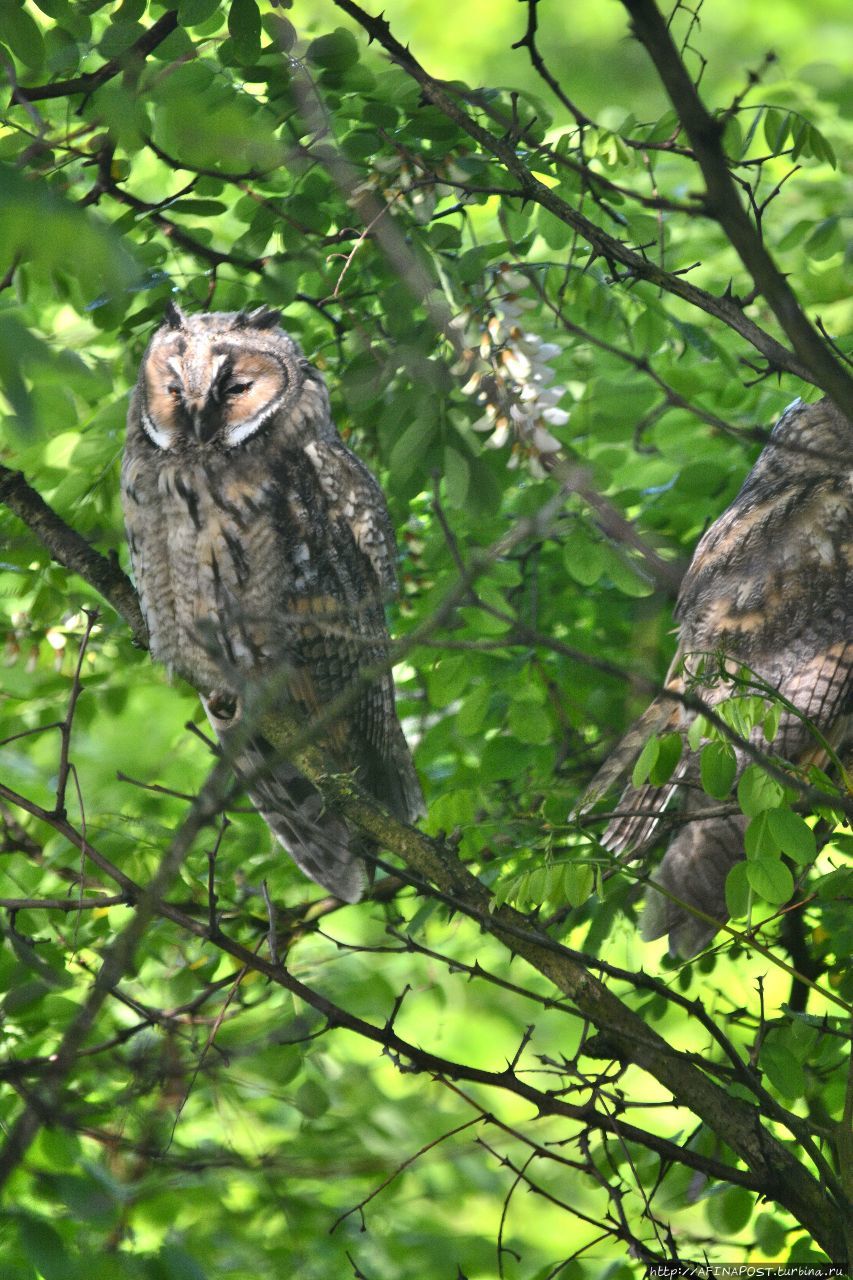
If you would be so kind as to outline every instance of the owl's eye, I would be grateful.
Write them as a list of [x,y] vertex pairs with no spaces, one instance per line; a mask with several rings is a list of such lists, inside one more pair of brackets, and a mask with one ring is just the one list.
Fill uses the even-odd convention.
[[229,397],[234,397],[243,394],[250,389],[253,384],[249,381],[236,382],[236,381],[225,387],[224,394]]
[[172,384],[167,387],[167,392],[172,398],[177,399],[181,397],[182,391],[181,387],[175,384]]

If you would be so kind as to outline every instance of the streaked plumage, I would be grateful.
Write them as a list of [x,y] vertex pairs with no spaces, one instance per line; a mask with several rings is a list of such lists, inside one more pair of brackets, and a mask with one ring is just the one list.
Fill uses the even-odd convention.
[[[244,708],[279,702],[306,720],[353,683],[361,669],[386,662],[389,644],[383,605],[396,586],[395,543],[382,493],[372,474],[343,443],[331,419],[325,383],[270,311],[185,315],[172,305],[145,353],[130,408],[122,475],[122,495],[133,570],[149,632],[151,655],[198,690],[216,732],[226,745],[235,736]],[[275,753],[258,733],[241,750],[234,764],[271,829],[306,874],[344,900],[357,901],[365,884],[363,846],[341,817],[326,810],[319,792],[287,763],[264,764]],[[350,773],[400,817],[409,821],[422,811],[421,791],[396,713],[392,678],[387,671],[368,684],[320,740],[334,769]]]
[[[678,598],[679,644],[666,684],[674,693],[684,693],[700,655],[724,655],[734,669],[746,666],[797,709],[782,712],[779,731],[770,751],[798,764],[826,761],[811,724],[842,754],[851,737],[850,717],[853,694],[853,428],[833,404],[825,399],[810,407],[797,400],[780,419],[736,499],[699,542]],[[681,900],[722,921],[726,919],[725,880],[729,870],[743,855],[744,818],[739,814],[704,816],[721,807],[700,790],[697,756],[685,748],[675,776],[665,787],[627,787],[616,806],[627,815],[613,819],[602,837],[607,848],[630,857],[640,857],[658,837],[661,816],[674,795],[681,795],[681,826],[653,877]],[[589,798],[597,798],[630,769],[649,735],[686,731],[695,716],[677,702],[660,697],[627,734],[590,787]],[[646,938],[669,933],[673,949],[687,955],[699,950],[717,931],[650,889],[643,924]],[[732,692],[731,684],[721,681],[694,688],[707,704],[719,703]],[[755,746],[768,750],[759,730],[754,736]],[[738,771],[748,762],[738,752]]]

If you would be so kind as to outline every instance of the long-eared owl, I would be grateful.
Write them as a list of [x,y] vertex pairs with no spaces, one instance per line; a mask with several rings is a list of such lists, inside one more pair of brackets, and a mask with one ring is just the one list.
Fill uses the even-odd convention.
[[333,767],[354,774],[363,786],[405,821],[422,813],[421,790],[396,712],[392,678],[386,668],[389,645],[383,604],[396,588],[394,537],[381,488],[368,470],[344,444],[333,424],[324,380],[279,325],[279,313],[262,308],[249,312],[185,315],[172,303],[147,349],[130,405],[122,474],[122,496],[132,564],[154,658],[196,688],[221,742],[237,744],[235,768],[269,827],[307,875],[345,901],[357,901],[365,888],[364,846],[341,816],[327,809],[319,792],[291,765],[278,759],[261,733],[237,735],[243,711],[260,701],[266,716],[281,704],[305,722],[356,681],[362,668],[380,668],[319,740]]
[[[760,725],[750,734],[753,747],[800,766],[826,765],[833,753],[843,761],[853,739],[850,720],[853,709],[853,427],[832,402],[826,399],[810,406],[797,401],[783,415],[733,503],[701,538],[680,589],[676,612],[680,643],[665,683],[672,697],[659,697],[627,734],[598,774],[586,796],[591,802],[629,770],[650,734],[686,733],[696,714],[676,699],[690,691],[712,707],[733,694],[733,674],[747,670],[752,692],[775,691],[781,713],[778,731],[769,745]],[[676,898],[720,922],[727,918],[725,884],[728,872],[744,853],[745,818],[735,804],[723,805],[702,791],[698,755],[684,748],[675,773],[665,786],[644,785],[625,789],[602,840],[611,851],[638,858],[659,838],[661,817],[675,795],[680,799],[679,828],[653,878]],[[669,933],[672,950],[687,955],[699,950],[717,930],[659,892],[648,891],[642,930],[648,939]],[[735,752],[738,775],[749,761],[741,748]]]

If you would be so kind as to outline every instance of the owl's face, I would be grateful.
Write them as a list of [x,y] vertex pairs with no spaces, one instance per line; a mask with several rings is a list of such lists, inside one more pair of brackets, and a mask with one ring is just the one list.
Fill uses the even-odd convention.
[[299,395],[305,375],[305,361],[295,344],[278,327],[279,313],[262,308],[248,313],[210,313],[187,316],[170,302],[164,323],[153,337],[142,366],[139,384],[141,426],[152,443],[164,451],[211,444],[227,449],[236,448],[256,435],[286,403]]

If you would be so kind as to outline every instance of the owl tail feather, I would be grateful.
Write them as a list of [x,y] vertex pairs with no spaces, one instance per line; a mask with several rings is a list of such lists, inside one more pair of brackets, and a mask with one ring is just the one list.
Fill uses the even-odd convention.
[[678,715],[673,715],[672,704],[660,699],[652,703],[626,732],[613,749],[588,786],[570,817],[580,816],[587,812],[630,771],[641,750],[651,735],[677,727]]
[[[728,872],[742,857],[744,835],[747,819],[740,814],[703,819],[701,809],[693,812],[680,833],[670,845],[653,879],[672,896],[659,892],[650,884],[647,891],[641,926],[643,936],[647,941],[669,934],[670,954],[687,958],[699,952],[711,939],[728,916],[725,887]],[[690,911],[690,907],[696,908],[715,923]]]
[[365,789],[404,822],[414,822],[425,813],[423,794],[400,723],[395,723],[392,729],[392,740],[389,748],[380,753],[366,742],[362,744],[359,780]]
[[306,875],[338,898],[351,903],[359,901],[363,895],[367,879],[363,843],[342,818],[327,809],[321,793],[289,763],[278,760],[265,769],[273,750],[263,738],[251,739],[233,763],[238,776],[251,780],[248,792],[250,799],[275,836]]
[[[372,879],[371,842],[351,829],[346,820],[328,808],[320,791],[291,764],[284,760],[261,733],[240,745],[231,762],[236,774],[244,783],[250,799],[272,832],[306,876],[344,901],[354,903],[362,898],[368,879]],[[362,746],[358,780],[366,789],[403,821],[414,821],[424,813],[423,796],[401,727],[395,722],[395,734],[387,751],[379,752],[366,741]],[[216,692],[201,699],[212,726],[225,747],[238,720],[233,714],[238,702],[232,695]]]
[[[263,736],[259,735],[241,744],[231,762],[237,776],[245,784],[250,799],[272,832],[302,871],[316,883],[344,901],[354,903],[362,898],[367,880],[363,841],[351,830],[343,819],[327,809],[321,793],[291,764],[277,757],[275,750]],[[236,700],[233,696],[215,693],[201,699],[211,724],[223,745],[227,748],[231,730],[237,723],[234,714]],[[222,714],[227,705],[228,714]]]

